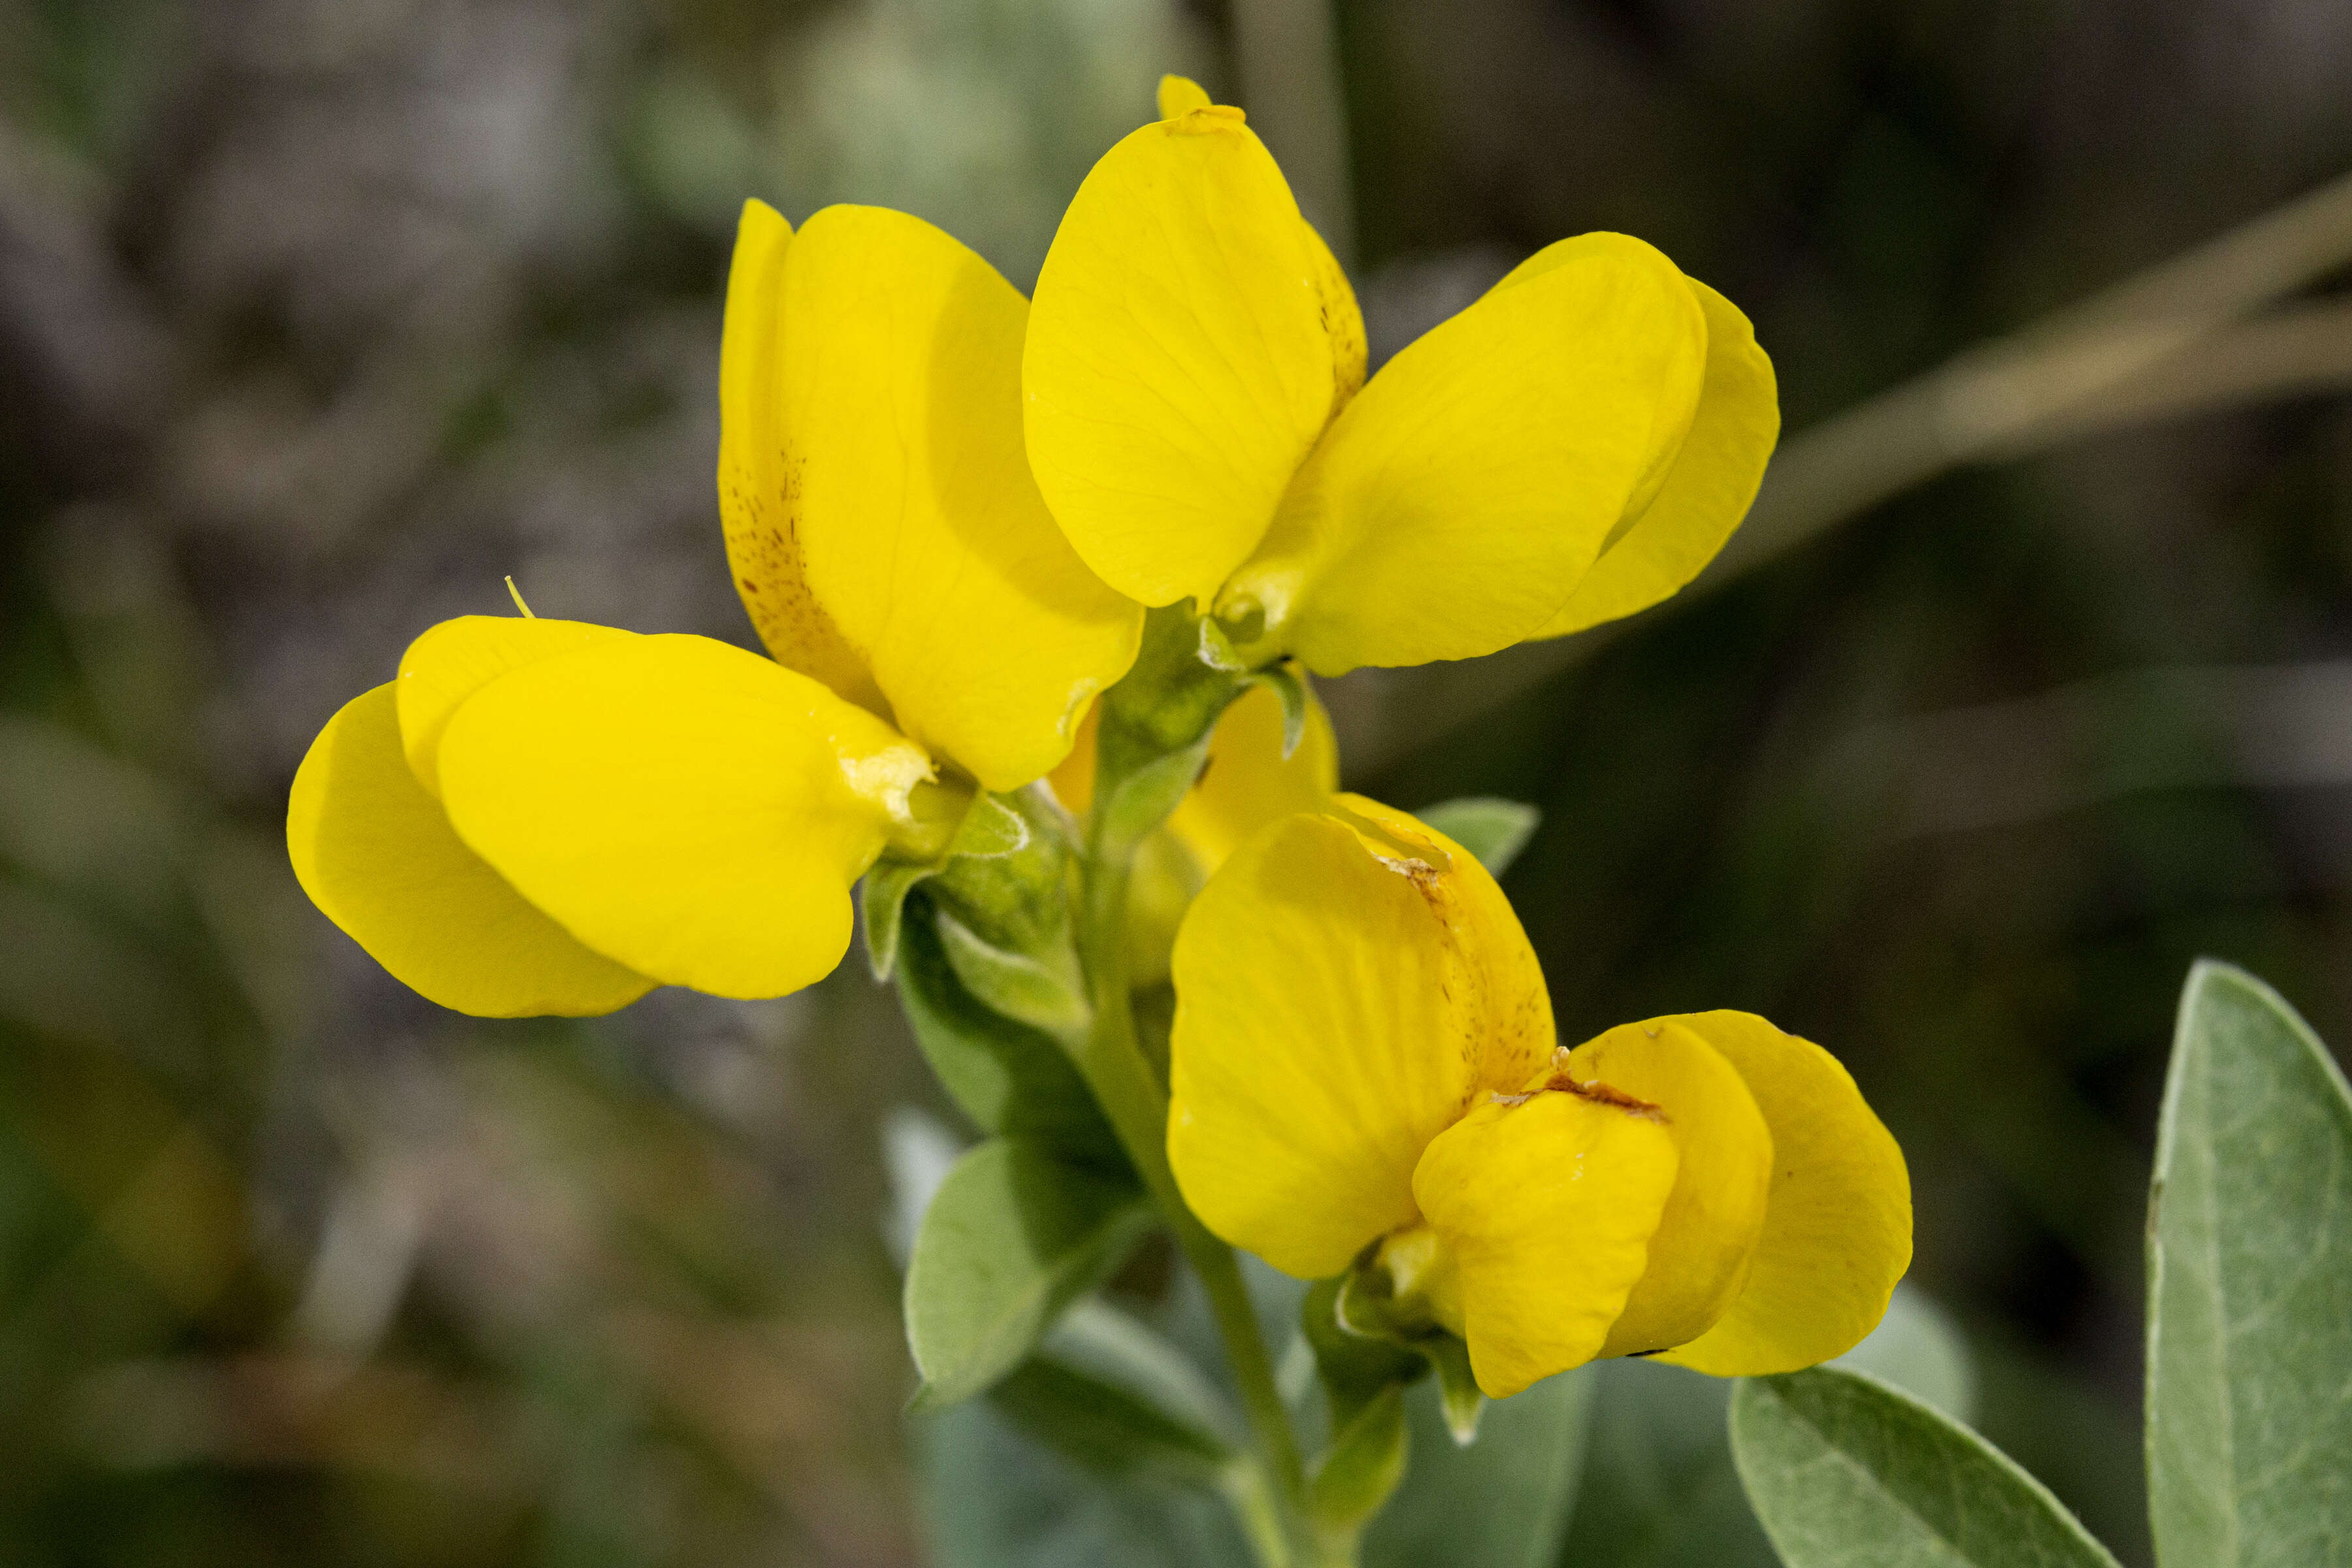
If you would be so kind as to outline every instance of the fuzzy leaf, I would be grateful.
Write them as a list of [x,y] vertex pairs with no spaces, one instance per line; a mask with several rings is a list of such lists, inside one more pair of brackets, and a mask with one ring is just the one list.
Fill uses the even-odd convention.
[[955,1403],[988,1387],[1023,1362],[1066,1306],[1116,1267],[1150,1222],[1151,1211],[1137,1186],[1065,1162],[1033,1142],[998,1138],[969,1151],[949,1174],[924,1215],[905,1279],[905,1312],[910,1351],[924,1383],[917,1405],[929,1407]]
[[2148,1237],[2147,1434],[2152,1527],[2162,1568],[2317,1568],[2352,1563],[2352,1094],[2323,1045],[2278,994],[2245,972],[2208,961],[2193,968],[2183,995],[2159,1129]]
[[1978,1436],[1923,1404],[1863,1373],[1817,1367],[1804,1372],[1741,1382],[1731,1401],[1730,1426],[1734,1457],[1750,1500],[1787,1568],[2116,1568],[2115,1560],[2040,1483]]

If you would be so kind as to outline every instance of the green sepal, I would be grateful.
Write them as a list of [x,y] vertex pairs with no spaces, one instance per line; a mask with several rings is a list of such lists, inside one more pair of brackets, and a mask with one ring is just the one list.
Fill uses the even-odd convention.
[[1100,843],[1137,845],[1175,810],[1199,777],[1206,762],[1211,736],[1205,730],[1196,740],[1176,751],[1156,756],[1118,777],[1112,789],[1097,794],[1093,828]]
[[907,895],[921,882],[942,872],[956,857],[998,858],[1028,848],[1035,834],[1024,810],[1000,796],[983,793],[974,796],[950,840],[948,849],[934,860],[910,860],[886,856],[867,871],[860,885],[860,907],[868,966],[876,980],[887,982],[894,973]]
[[1475,1440],[1486,1401],[1473,1374],[1465,1342],[1452,1333],[1442,1331],[1415,1342],[1436,1373],[1444,1413],[1448,1429],[1457,1446],[1467,1447]]
[[1310,700],[1308,688],[1303,671],[1295,660],[1286,660],[1252,674],[1250,682],[1274,690],[1280,703],[1283,716],[1283,759],[1288,760],[1296,752],[1304,736]]
[[936,910],[936,928],[947,958],[968,994],[992,1011],[1066,1039],[1084,1033],[1090,1016],[1075,951],[1066,943],[1045,947],[1040,955],[1011,951],[985,940],[944,907]]
[[1336,1278],[1313,1284],[1301,1302],[1301,1329],[1313,1352],[1329,1415],[1330,1439],[1310,1481],[1310,1501],[1318,1524],[1328,1530],[1353,1531],[1378,1511],[1403,1478],[1407,1454],[1402,1390],[1427,1374],[1430,1363],[1423,1354],[1385,1339],[1358,1335],[1340,1325],[1338,1308],[1342,1281]]
[[951,1404],[983,1391],[1024,1362],[1067,1306],[1113,1270],[1153,1222],[1154,1210],[1137,1184],[1065,1161],[1044,1144],[999,1137],[968,1150],[935,1193],[918,1230],[905,1278],[904,1308],[909,1349],[922,1382],[914,1404],[923,1409]]
[[1387,1334],[1367,1334],[1343,1325],[1339,1310],[1344,1276],[1315,1282],[1301,1303],[1301,1329],[1316,1358],[1318,1374],[1326,1394],[1335,1430],[1348,1424],[1360,1409],[1391,1387],[1411,1384],[1427,1373],[1430,1363],[1423,1354]]
[[1486,1401],[1472,1373],[1465,1342],[1430,1319],[1423,1303],[1396,1298],[1388,1269],[1369,1250],[1353,1269],[1338,1280],[1333,1318],[1341,1331],[1415,1352],[1436,1373],[1446,1425],[1456,1444],[1466,1446],[1475,1440]]
[[860,908],[864,939],[870,972],[877,982],[889,982],[896,969],[907,898],[918,884],[937,873],[939,865],[885,860],[869,868],[860,885]]
[[929,891],[919,891],[908,903],[895,976],[900,1002],[920,1049],[939,1080],[974,1125],[984,1134],[1019,1136],[1042,1142],[1070,1159],[1121,1173],[1130,1170],[1124,1151],[1066,1050],[1053,1037],[984,1006],[971,995],[950,963],[937,928]]
[[1230,702],[1246,688],[1250,677],[1237,665],[1220,664],[1222,642],[1213,622],[1198,619],[1181,603],[1149,611],[1138,658],[1127,676],[1098,700],[1097,764],[1090,842],[1098,848],[1129,848],[1171,813],[1199,775],[1215,723]]
[[961,824],[949,849],[949,855],[990,858],[1013,854],[1029,847],[1034,833],[1029,815],[1038,807],[1034,802],[986,794],[978,795]]
[[1496,797],[1460,797],[1428,807],[1415,814],[1422,821],[1470,851],[1493,877],[1500,878],[1528,843],[1539,824],[1541,813],[1536,806]]
[[1069,917],[1075,884],[1074,846],[1068,818],[1048,792],[1033,786],[1013,795],[981,797],[968,815],[956,844],[924,887],[934,907],[944,948],[967,990],[983,1006],[1066,1037],[1084,1032],[1089,1016]]

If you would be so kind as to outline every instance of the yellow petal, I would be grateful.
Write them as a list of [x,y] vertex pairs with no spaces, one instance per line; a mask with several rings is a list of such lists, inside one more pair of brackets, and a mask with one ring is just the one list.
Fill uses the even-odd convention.
[[1762,1375],[1796,1370],[1843,1354],[1876,1325],[1910,1259],[1912,1226],[1908,1176],[1902,1152],[1837,1060],[1813,1043],[1787,1035],[1754,1015],[1721,1010],[1674,1018],[1713,1046],[1739,1070],[1771,1131],[1775,1163],[1765,1217],[1745,1289],[1713,1330],[1660,1358],[1719,1376]]
[[1191,852],[1204,875],[1213,873],[1243,841],[1269,823],[1292,814],[1322,810],[1338,788],[1337,744],[1327,711],[1310,691],[1306,722],[1297,749],[1286,759],[1283,755],[1284,723],[1281,701],[1274,690],[1257,685],[1237,699],[1219,720],[1202,777],[1170,818],[1167,828]]
[[1426,1144],[1486,1089],[1516,1088],[1547,1058],[1553,1043],[1549,1005],[1533,953],[1500,890],[1472,856],[1410,817],[1358,796],[1339,795],[1337,814],[1291,816],[1243,844],[1196,898],[1179,933],[1172,965],[1178,1000],[1171,1047],[1171,1162],[1187,1201],[1211,1230],[1302,1279],[1336,1274],[1370,1240],[1416,1221],[1412,1173]]
[[1238,617],[1254,603],[1286,647],[1318,674],[1492,653],[1538,631],[1561,612],[1636,493],[1665,471],[1689,426],[1702,384],[1706,342],[1706,319],[1679,271],[1653,247],[1620,235],[1591,235],[1571,242],[1542,274],[1493,291],[1401,353],[1348,405],[1288,494],[1261,548],[1226,586],[1220,606]]
[[1746,317],[1718,293],[1696,280],[1686,280],[1706,316],[1708,333],[1705,384],[1691,428],[1658,492],[1595,563],[1559,614],[1538,636],[1561,636],[1633,613],[1665,599],[1693,579],[1728,541],[1754,499],[1778,437],[1780,422],[1774,371]]
[[443,731],[456,709],[488,681],[526,664],[575,651],[597,642],[635,635],[620,629],[566,620],[517,616],[467,616],[438,623],[412,642],[402,658],[396,683],[400,735],[410,768],[425,790],[438,799],[437,751]]
[[1431,1142],[1413,1176],[1412,1193],[1451,1261],[1474,1376],[1488,1396],[1501,1398],[1598,1355],[1644,1268],[1678,1168],[1675,1141],[1653,1111],[1560,1088],[1484,1101]]
[[732,997],[774,996],[811,984],[838,963],[852,929],[849,887],[875,858],[928,763],[918,747],[806,677],[710,638],[667,636],[629,638],[528,666],[489,684],[457,710],[441,740],[440,772],[447,814],[461,837],[529,900],[593,947],[662,981]]
[[1023,445],[1019,376],[1027,304],[983,259],[937,228],[901,212],[840,205],[815,214],[794,239],[783,267],[782,418],[786,458],[796,486],[798,538],[808,585],[849,645],[860,652],[906,735],[956,762],[991,790],[1013,789],[1043,774],[1066,756],[1085,704],[1133,662],[1143,611],[1097,579],[1061,535],[1029,475]]
[[1256,544],[1335,405],[1346,323],[1328,321],[1327,254],[1304,223],[1281,173],[1237,109],[1212,105],[1144,126],[1118,143],[1086,178],[1063,220],[1037,280],[1024,362],[1027,454],[1047,504],[1080,555],[1114,588],[1150,605],[1191,595],[1204,604]]
[[1657,1105],[1680,1157],[1676,1182],[1650,1248],[1647,1267],[1600,1352],[1608,1356],[1644,1353],[1687,1342],[1717,1322],[1743,1288],[1764,1218],[1772,1170],[1772,1140],[1756,1101],[1730,1062],[1693,1032],[1670,1019],[1614,1028],[1570,1053],[1567,1068],[1572,1077]]
[[1193,80],[1172,73],[1161,76],[1157,91],[1158,110],[1162,119],[1174,119],[1194,110],[1210,108],[1213,100],[1208,93]]
[[785,458],[782,405],[782,300],[784,268],[793,237],[789,225],[774,209],[755,199],[743,208],[729,279],[721,348],[719,493],[728,557],[740,595],[765,645],[779,661],[821,681],[847,700],[881,713],[887,706],[862,658],[846,642],[807,584],[796,519],[798,495]]
[[656,984],[589,950],[523,899],[459,840],[436,801],[423,789],[404,755],[395,686],[387,682],[344,705],[315,740],[295,777],[289,806],[287,843],[299,881],[316,905],[399,980],[441,1005],[483,1016],[593,1016],[625,1006]]

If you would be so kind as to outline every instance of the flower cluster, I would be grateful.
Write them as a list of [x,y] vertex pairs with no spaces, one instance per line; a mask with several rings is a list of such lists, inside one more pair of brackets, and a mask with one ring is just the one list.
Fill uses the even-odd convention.
[[[1909,1257],[1909,1198],[1901,1156],[1832,1058],[1745,1014],[1654,1018],[1562,1052],[1533,953],[1492,877],[1464,849],[1405,814],[1339,793],[1330,729],[1300,675],[1468,658],[1627,615],[1673,594],[1716,553],[1748,508],[1778,432],[1773,373],[1739,311],[1639,239],[1596,233],[1550,245],[1367,379],[1363,324],[1349,284],[1241,112],[1170,78],[1160,118],[1114,146],[1077,191],[1029,300],[950,236],[904,213],[837,205],[793,228],[758,202],[745,209],[726,298],[719,489],[728,562],[769,658],[716,641],[529,617],[465,616],[417,637],[391,680],[335,714],[303,762],[288,815],[292,863],[313,901],[395,975],[442,1005],[482,1016],[604,1013],[662,984],[749,998],[805,987],[843,959],[865,877],[871,942],[908,885],[1066,822],[1066,850],[1017,890],[1030,914],[969,939],[1051,978],[1068,884],[1115,840],[1129,962],[1176,988],[1164,1147],[1129,1151],[1169,1171],[1199,1223],[1296,1276],[1375,1280],[1391,1329],[1460,1337],[1480,1387],[1498,1397],[1593,1356],[1658,1353],[1715,1373],[1786,1370],[1843,1352],[1875,1322]],[[1157,771],[1176,788],[1113,836],[1097,786]],[[1036,1016],[1083,1029],[1090,1005],[1066,985]]]

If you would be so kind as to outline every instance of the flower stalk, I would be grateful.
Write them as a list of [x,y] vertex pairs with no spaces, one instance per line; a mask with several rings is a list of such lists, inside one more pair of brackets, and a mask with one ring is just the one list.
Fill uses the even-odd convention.
[[1082,865],[1076,940],[1092,1006],[1089,1028],[1076,1046],[1078,1066],[1206,1292],[1261,1459],[1270,1475],[1279,1531],[1268,1531],[1263,1508],[1244,1510],[1243,1523],[1266,1568],[1352,1563],[1353,1547],[1331,1556],[1304,1521],[1305,1472],[1298,1444],[1233,1247],[1212,1234],[1191,1211],[1176,1184],[1167,1154],[1168,1091],[1145,1055],[1136,1029],[1128,963],[1127,912],[1135,858],[1142,840],[1166,818],[1197,774],[1215,721],[1245,683],[1197,659],[1198,624],[1179,608],[1152,614],[1136,673],[1105,697],[1094,804]]

